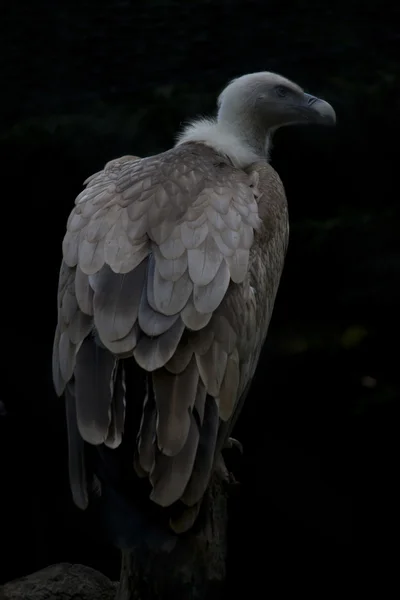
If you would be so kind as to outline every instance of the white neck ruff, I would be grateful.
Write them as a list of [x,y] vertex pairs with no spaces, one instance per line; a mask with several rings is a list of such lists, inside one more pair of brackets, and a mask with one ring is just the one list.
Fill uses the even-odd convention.
[[219,153],[227,155],[232,161],[235,166],[239,168],[246,168],[251,164],[261,160],[265,160],[266,156],[260,156],[247,144],[234,133],[228,129],[228,126],[220,123],[215,119],[201,118],[191,122],[185,127],[182,132],[178,134],[177,139],[176,146],[188,142],[201,142],[213,148]]

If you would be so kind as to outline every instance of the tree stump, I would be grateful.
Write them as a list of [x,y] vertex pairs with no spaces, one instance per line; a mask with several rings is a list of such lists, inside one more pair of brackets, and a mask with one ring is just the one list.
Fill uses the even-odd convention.
[[125,549],[122,553],[121,575],[116,600],[164,600],[173,598],[181,600],[211,600],[221,598],[226,576],[227,538],[227,503],[229,486],[232,482],[221,456],[218,467],[215,471],[203,504],[198,527],[193,531],[178,537],[177,541],[172,550],[149,549],[132,551]]

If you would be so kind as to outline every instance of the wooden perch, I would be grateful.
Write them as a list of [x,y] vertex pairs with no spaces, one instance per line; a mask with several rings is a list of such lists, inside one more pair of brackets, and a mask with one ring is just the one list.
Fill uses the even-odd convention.
[[183,600],[210,600],[221,597],[226,574],[227,536],[227,507],[228,491],[231,484],[231,480],[221,456],[221,459],[210,484],[201,513],[199,526],[196,531],[190,532],[179,538],[174,548],[170,551],[161,552],[149,550],[145,553],[141,552],[123,551],[122,558],[120,584],[117,595],[117,600],[161,600],[172,598]]

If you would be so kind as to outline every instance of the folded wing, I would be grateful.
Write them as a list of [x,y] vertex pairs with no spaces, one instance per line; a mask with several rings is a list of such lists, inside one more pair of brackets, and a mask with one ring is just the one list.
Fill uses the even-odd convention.
[[[63,245],[63,261],[59,283],[58,324],[54,341],[53,370],[56,390],[60,395],[66,387],[75,396],[77,425],[82,439],[93,444],[105,443],[114,447],[120,442],[123,427],[124,399],[121,391],[119,359],[132,355],[143,370],[151,374],[151,395],[144,401],[134,464],[139,476],[148,476],[153,487],[152,500],[162,506],[168,506],[180,499],[189,506],[195,506],[202,498],[210,477],[221,423],[228,423],[251,374],[248,352],[258,343],[255,302],[250,287],[251,271],[249,267],[255,233],[264,227],[259,215],[259,172],[246,173],[233,167],[228,160],[202,144],[183,144],[163,154],[148,158],[113,161],[87,181],[87,187],[77,198],[69,219]],[[74,418],[69,399],[69,415]],[[277,264],[279,277],[282,265]]]

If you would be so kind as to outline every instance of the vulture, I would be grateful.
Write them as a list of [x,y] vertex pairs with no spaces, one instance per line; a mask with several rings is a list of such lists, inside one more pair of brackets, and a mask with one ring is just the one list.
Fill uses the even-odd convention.
[[173,538],[193,527],[221,450],[232,441],[231,432],[245,400],[265,340],[284,263],[289,234],[287,202],[282,182],[269,163],[272,134],[280,127],[292,124],[335,124],[336,116],[330,103],[305,93],[302,88],[277,73],[257,72],[233,79],[218,97],[217,117],[195,119],[182,129],[173,148],[149,157],[125,156],[107,163],[104,169],[90,176],[76,200],[66,226],[58,287],[58,320],[54,338],[52,370],[56,394],[65,396],[68,439],[69,477],[73,500],[83,510],[93,497],[109,499],[107,516],[121,546],[160,528]]

